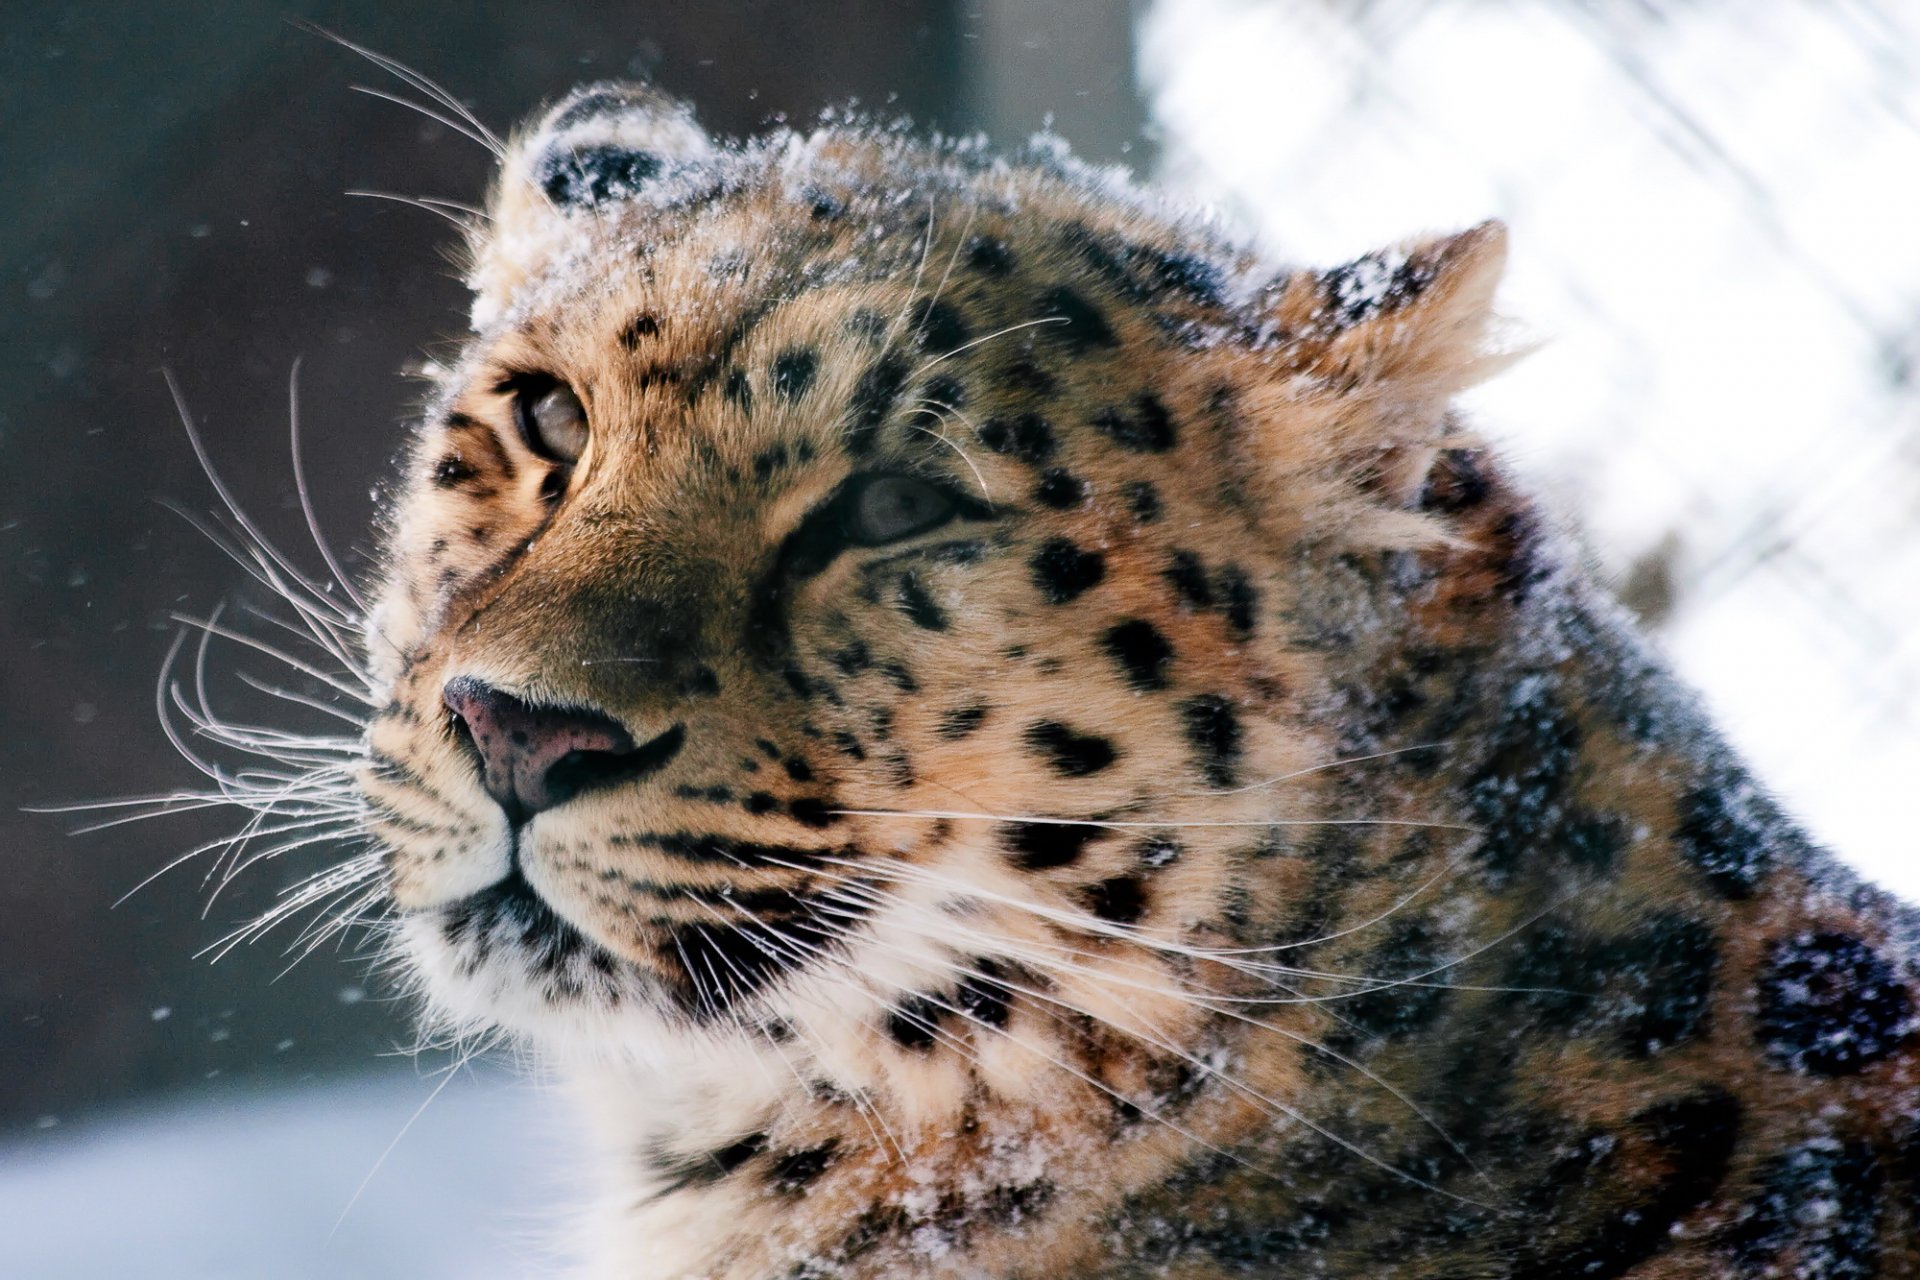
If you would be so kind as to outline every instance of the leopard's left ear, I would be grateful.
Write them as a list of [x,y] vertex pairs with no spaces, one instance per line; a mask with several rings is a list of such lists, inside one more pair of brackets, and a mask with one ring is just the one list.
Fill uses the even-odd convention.
[[[1338,493],[1357,486],[1375,509],[1406,511],[1417,501],[1431,466],[1455,430],[1447,405],[1456,394],[1523,354],[1491,345],[1492,301],[1505,261],[1506,230],[1491,220],[1457,234],[1417,238],[1326,271],[1299,270],[1279,283],[1267,309],[1277,357],[1250,407],[1289,430],[1262,433],[1260,446],[1268,473],[1288,484],[1308,475],[1336,477]],[[1408,526],[1408,537],[1423,537],[1432,530]],[[1331,491],[1318,500],[1338,501]]]
[[579,88],[514,136],[505,150],[486,214],[472,242],[468,280],[473,292],[473,328],[483,329],[509,309],[521,283],[543,271],[566,241],[571,220],[605,216],[629,207],[666,204],[683,198],[711,172],[715,148],[687,105],[644,84],[604,82]]
[[1492,219],[1456,234],[1415,238],[1328,270],[1299,272],[1287,280],[1270,314],[1280,330],[1296,339],[1297,371],[1329,379],[1344,392],[1412,409],[1436,405],[1494,371],[1506,357],[1486,350],[1494,297],[1506,258],[1506,227]]

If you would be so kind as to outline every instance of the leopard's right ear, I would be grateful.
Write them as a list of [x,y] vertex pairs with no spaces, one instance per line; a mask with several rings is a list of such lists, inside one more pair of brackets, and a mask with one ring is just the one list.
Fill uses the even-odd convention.
[[507,312],[520,285],[542,271],[565,241],[571,218],[604,216],[621,208],[668,200],[685,191],[687,174],[706,170],[714,154],[715,145],[694,119],[691,107],[650,87],[629,82],[604,82],[579,88],[510,140],[488,204],[487,218],[473,240],[468,282],[473,291],[473,327],[481,331]]

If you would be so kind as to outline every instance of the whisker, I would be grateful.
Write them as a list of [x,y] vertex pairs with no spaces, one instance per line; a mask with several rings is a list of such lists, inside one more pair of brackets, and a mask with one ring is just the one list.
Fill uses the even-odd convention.
[[219,625],[216,618],[200,619],[183,613],[169,613],[169,619],[184,626],[200,630],[209,636],[217,636],[256,650],[324,684],[345,696],[370,707],[377,705],[376,700],[367,694],[351,688],[317,668],[255,638]]
[[910,422],[906,423],[910,430],[930,436],[956,453],[972,473],[989,508],[993,507],[993,501],[983,476],[979,469],[963,448],[938,430]]
[[367,612],[367,605],[334,555],[323,533],[315,511],[305,473],[300,440],[299,379],[303,357],[296,356],[289,371],[288,391],[289,450],[298,498],[313,543],[331,576],[361,613]]
[[922,363],[909,374],[909,382],[941,363],[977,346],[1023,329],[1048,324],[1065,324],[1069,321],[1063,316],[1050,316],[1009,325],[978,338],[970,340]]
[[985,821],[1037,825],[1089,826],[1117,830],[1148,829],[1258,828],[1312,826],[1377,826],[1459,831],[1477,833],[1480,829],[1472,825],[1383,818],[1216,820],[1119,820],[936,810],[836,809],[826,811],[839,816],[892,817]]
[[[439,207],[438,203],[423,197],[411,197],[398,193],[361,188],[346,190],[343,194],[349,197],[378,199],[402,204],[429,212],[449,222],[464,232],[473,230],[472,220],[448,209]],[[390,100],[405,102],[401,99],[395,98]],[[382,93],[374,96],[388,97]]]
[[322,600],[328,599],[324,587],[310,579],[281,554],[245,513],[216,469],[190,413],[183,394],[170,369],[163,368],[161,372],[175,405],[177,415],[202,470],[226,509],[251,540],[253,546],[303,589]]
[[460,117],[474,132],[459,131],[480,143],[498,159],[504,161],[506,157],[504,142],[461,101],[442,86],[424,74],[391,57],[359,44],[315,23],[297,20],[294,25],[339,45],[362,57]]

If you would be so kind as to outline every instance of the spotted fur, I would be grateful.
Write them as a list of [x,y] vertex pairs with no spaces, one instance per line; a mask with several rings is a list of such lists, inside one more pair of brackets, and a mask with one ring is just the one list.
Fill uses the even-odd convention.
[[[1330,271],[1274,267],[1179,210],[1046,148],[1016,159],[842,125],[718,147],[683,108],[640,88],[602,84],[563,102],[511,144],[471,257],[474,332],[419,429],[369,637],[382,696],[362,783],[412,966],[437,1020],[513,1034],[576,1080],[607,1149],[607,1202],[577,1241],[600,1275],[631,1277],[1890,1277],[1920,1274],[1920,975],[1913,914],[1839,871],[1786,820],[1564,552],[1546,520],[1448,404],[1500,362],[1485,340],[1504,244],[1498,225],[1408,243]],[[590,709],[674,751],[645,779],[586,791],[513,831],[442,700],[451,678],[478,679],[536,705]],[[866,475],[913,476],[951,495],[945,524],[881,546],[847,541],[835,497]],[[592,433],[571,467],[530,449],[515,412],[529,379],[573,389]]]

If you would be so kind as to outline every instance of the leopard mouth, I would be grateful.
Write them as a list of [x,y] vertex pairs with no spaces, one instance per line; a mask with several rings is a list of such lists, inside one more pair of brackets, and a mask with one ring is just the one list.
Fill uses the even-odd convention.
[[507,876],[445,908],[441,928],[447,942],[469,950],[478,964],[494,949],[509,948],[537,972],[556,973],[582,958],[601,971],[610,971],[616,959],[555,910],[525,876],[516,855]]

